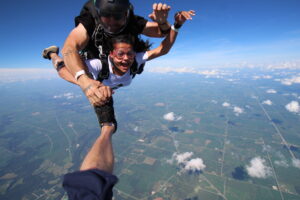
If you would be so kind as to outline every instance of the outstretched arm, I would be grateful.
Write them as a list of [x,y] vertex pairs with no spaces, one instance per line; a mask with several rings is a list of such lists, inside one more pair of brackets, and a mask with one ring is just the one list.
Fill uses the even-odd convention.
[[[160,46],[152,50],[147,51],[148,56],[148,60],[150,60],[166,54],[167,54],[173,45],[176,39],[178,32],[174,27],[173,27],[170,32],[161,43]],[[190,20],[193,18],[190,16],[194,16],[195,15],[195,11],[191,10],[189,11],[184,11],[178,12],[175,16],[175,22],[180,26],[184,24],[186,20]]]

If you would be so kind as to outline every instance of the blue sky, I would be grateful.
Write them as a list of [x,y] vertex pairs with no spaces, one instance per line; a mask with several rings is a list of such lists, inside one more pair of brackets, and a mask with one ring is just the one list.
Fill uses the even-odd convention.
[[[170,1],[161,1],[172,6],[168,21],[173,22],[173,16],[176,11],[194,9],[197,15],[181,29],[176,44],[168,55],[149,63],[150,66],[189,67],[216,66],[231,66],[242,63],[251,63],[255,64],[281,62],[292,62],[300,59],[300,0],[202,0]],[[0,1],[1,10],[0,14],[2,21],[0,30],[2,47],[0,51],[0,68],[51,68],[50,62],[41,58],[41,50],[50,45],[62,46],[66,37],[74,25],[74,18],[79,12],[85,1],[81,0],[49,1],[37,0],[18,1]],[[131,0],[137,14],[148,18],[148,14],[152,11],[152,4],[158,1],[148,0]],[[155,48],[160,40],[151,38]]]

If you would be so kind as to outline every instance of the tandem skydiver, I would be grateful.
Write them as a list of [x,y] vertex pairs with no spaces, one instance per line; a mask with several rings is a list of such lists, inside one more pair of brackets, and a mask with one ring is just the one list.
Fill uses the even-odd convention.
[[[170,32],[170,25],[167,21],[167,17],[171,6],[164,4],[153,4],[153,12],[148,16],[156,22],[150,22],[142,17],[134,15],[132,6],[128,0],[89,0],[84,6],[79,16],[75,18],[76,27],[71,32],[64,43],[63,52],[64,62],[59,58],[56,59],[52,57],[55,67],[62,78],[70,80],[75,78],[75,82],[79,85],[95,109],[100,125],[109,125],[103,123],[112,122],[117,128],[117,123],[113,115],[112,99],[110,96],[110,91],[104,87],[102,83],[86,75],[87,69],[84,62],[85,59],[99,58],[103,63],[107,60],[109,52],[108,48],[108,44],[113,37],[123,34],[132,34],[137,41],[140,33],[152,37],[161,37]],[[53,46],[44,50],[43,57],[50,59],[50,52],[58,53],[58,48]],[[65,73],[66,70],[70,73]],[[79,53],[81,50],[81,56]]]
[[142,17],[134,15],[133,11],[133,7],[128,0],[91,0],[86,3],[79,16],[75,18],[76,27],[70,33],[65,42],[62,52],[66,66],[73,76],[78,78],[78,83],[81,88],[86,91],[85,93],[92,105],[101,105],[103,101],[101,101],[102,96],[96,90],[102,85],[88,77],[86,74],[79,76],[86,68],[79,55],[79,51],[82,50],[84,55],[87,59],[95,58],[106,59],[109,53],[107,45],[111,38],[121,34],[131,34],[137,37],[141,34],[152,37],[162,37],[170,31],[170,25],[167,21],[167,18],[170,6],[161,3],[157,4],[153,4],[153,12],[148,16],[156,22],[150,22]]
[[[87,74],[90,74],[93,79],[102,81],[105,86],[101,86],[108,90],[111,97],[111,89],[129,85],[136,74],[132,71],[133,66],[137,71],[141,72],[146,61],[153,59],[168,53],[175,41],[179,30],[172,25],[170,32],[156,49],[149,50],[149,45],[145,42],[130,35],[120,35],[111,39],[111,43],[109,45],[109,56],[106,63],[97,58],[85,60],[85,63],[88,68]],[[101,130],[101,134],[97,139],[83,161],[79,171],[69,173],[64,176],[63,187],[67,192],[70,200],[86,200],[90,199],[101,200],[105,200],[112,199],[113,194],[112,189],[119,179],[113,175],[114,157],[112,143],[112,135],[114,131],[114,126],[103,126]],[[193,10],[189,11],[182,11],[175,15],[175,21],[177,27],[182,26],[187,19],[191,19],[191,16],[195,15]],[[61,59],[56,53],[50,53],[49,57],[55,61]],[[64,79],[77,85],[77,81],[70,74],[71,79]],[[102,72],[105,68],[108,75]],[[71,73],[67,71],[65,73]]]
[[[85,60],[85,64],[88,68],[82,74],[89,74],[89,77],[99,82],[101,86],[97,92],[101,93],[106,97],[104,105],[94,107],[101,127],[104,125],[114,125],[116,129],[117,124],[114,113],[112,94],[112,90],[122,86],[126,86],[130,84],[133,77],[143,71],[143,67],[146,61],[150,60],[163,55],[169,51],[176,39],[178,29],[177,30],[173,24],[172,29],[160,45],[160,46],[152,50],[149,50],[149,45],[141,39],[128,34],[126,35],[121,35],[113,37],[107,45],[109,51],[109,55],[105,60],[97,58]],[[194,15],[194,11],[183,11],[177,13],[175,17],[175,23],[177,27],[180,27],[186,20],[191,18]],[[57,55],[58,51],[48,51],[52,49],[59,49],[56,47],[50,47],[44,51],[54,64],[54,67],[57,67],[58,63],[64,66],[63,59]],[[70,82],[79,85],[77,77],[73,77],[71,73],[63,66],[59,71],[61,77]],[[83,91],[87,93],[89,91]]]

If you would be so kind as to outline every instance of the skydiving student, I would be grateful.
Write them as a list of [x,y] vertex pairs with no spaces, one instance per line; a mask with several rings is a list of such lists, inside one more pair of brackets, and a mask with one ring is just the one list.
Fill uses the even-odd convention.
[[[88,200],[92,199],[97,200],[111,200],[113,196],[113,188],[119,179],[113,175],[114,161],[114,156],[112,144],[112,135],[115,130],[115,127],[110,125],[104,125],[101,129],[101,135],[97,138],[92,147],[84,159],[79,171],[66,174],[63,181],[63,186],[67,193],[70,200]],[[95,79],[100,79],[105,78],[102,80],[104,91],[109,92],[111,100],[112,88],[116,88],[129,85],[131,83],[133,76],[130,72],[135,64],[138,71],[142,68],[146,61],[156,58],[165,54],[170,50],[176,39],[178,31],[173,25],[172,30],[161,43],[160,46],[152,50],[147,50],[149,46],[142,40],[135,41],[133,37],[129,35],[121,35],[112,39],[109,57],[106,64],[97,59],[86,60],[85,62],[88,68],[88,73]],[[185,21],[195,15],[193,10],[189,11],[183,11],[175,16],[175,21],[179,26],[183,25]],[[50,53],[50,58],[55,62],[62,59],[57,55],[58,51],[55,53]],[[108,67],[109,73],[107,78],[103,77],[103,68]],[[78,84],[72,75],[63,77],[71,77],[71,79],[65,79],[65,80]],[[71,73],[67,71],[64,73]],[[143,51],[137,51],[143,49]],[[110,112],[109,114],[115,114]]]
[[[142,72],[145,62],[168,53],[175,41],[180,27],[184,24],[186,20],[193,19],[190,17],[195,15],[195,11],[192,10],[188,11],[184,11],[178,12],[175,16],[175,25],[172,25],[172,29],[169,33],[157,48],[148,51],[149,45],[145,42],[129,35],[123,35],[117,36],[111,39],[111,43],[109,46],[110,52],[107,60],[93,59],[85,60],[86,69],[74,77],[72,75],[68,70],[65,70],[59,75],[64,79],[75,84],[79,85],[77,76],[81,76],[86,74],[94,80],[99,81],[99,87],[97,91],[101,97],[102,105],[100,106],[95,106],[95,110],[101,127],[106,126],[114,126],[116,132],[117,124],[114,113],[112,94],[114,89],[124,86],[128,86],[131,82],[134,76]],[[58,47],[51,47],[44,50],[54,64],[54,67],[57,68],[57,65],[63,62],[62,58],[58,56]],[[89,96],[89,87],[82,90]],[[92,99],[93,103],[97,100]]]

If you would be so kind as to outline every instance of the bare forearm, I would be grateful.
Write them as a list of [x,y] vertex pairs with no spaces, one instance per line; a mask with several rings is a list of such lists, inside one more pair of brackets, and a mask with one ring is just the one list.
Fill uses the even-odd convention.
[[61,68],[58,72],[59,76],[65,80],[71,83],[78,85],[78,84],[76,80],[72,74],[70,73],[66,67]]
[[85,69],[85,65],[82,60],[78,52],[78,49],[74,47],[66,45],[65,45],[63,49],[62,50],[64,61],[67,68],[71,73],[74,77],[76,73],[77,72]]
[[169,34],[167,36],[162,42],[160,46],[161,46],[161,53],[162,55],[167,54],[172,47],[176,40],[178,33],[173,30],[171,30]]
[[172,47],[176,40],[177,36],[178,33],[173,30],[170,31],[170,32],[161,43],[160,46],[154,49],[147,52],[148,56],[148,60],[150,60],[166,54],[167,54]]

